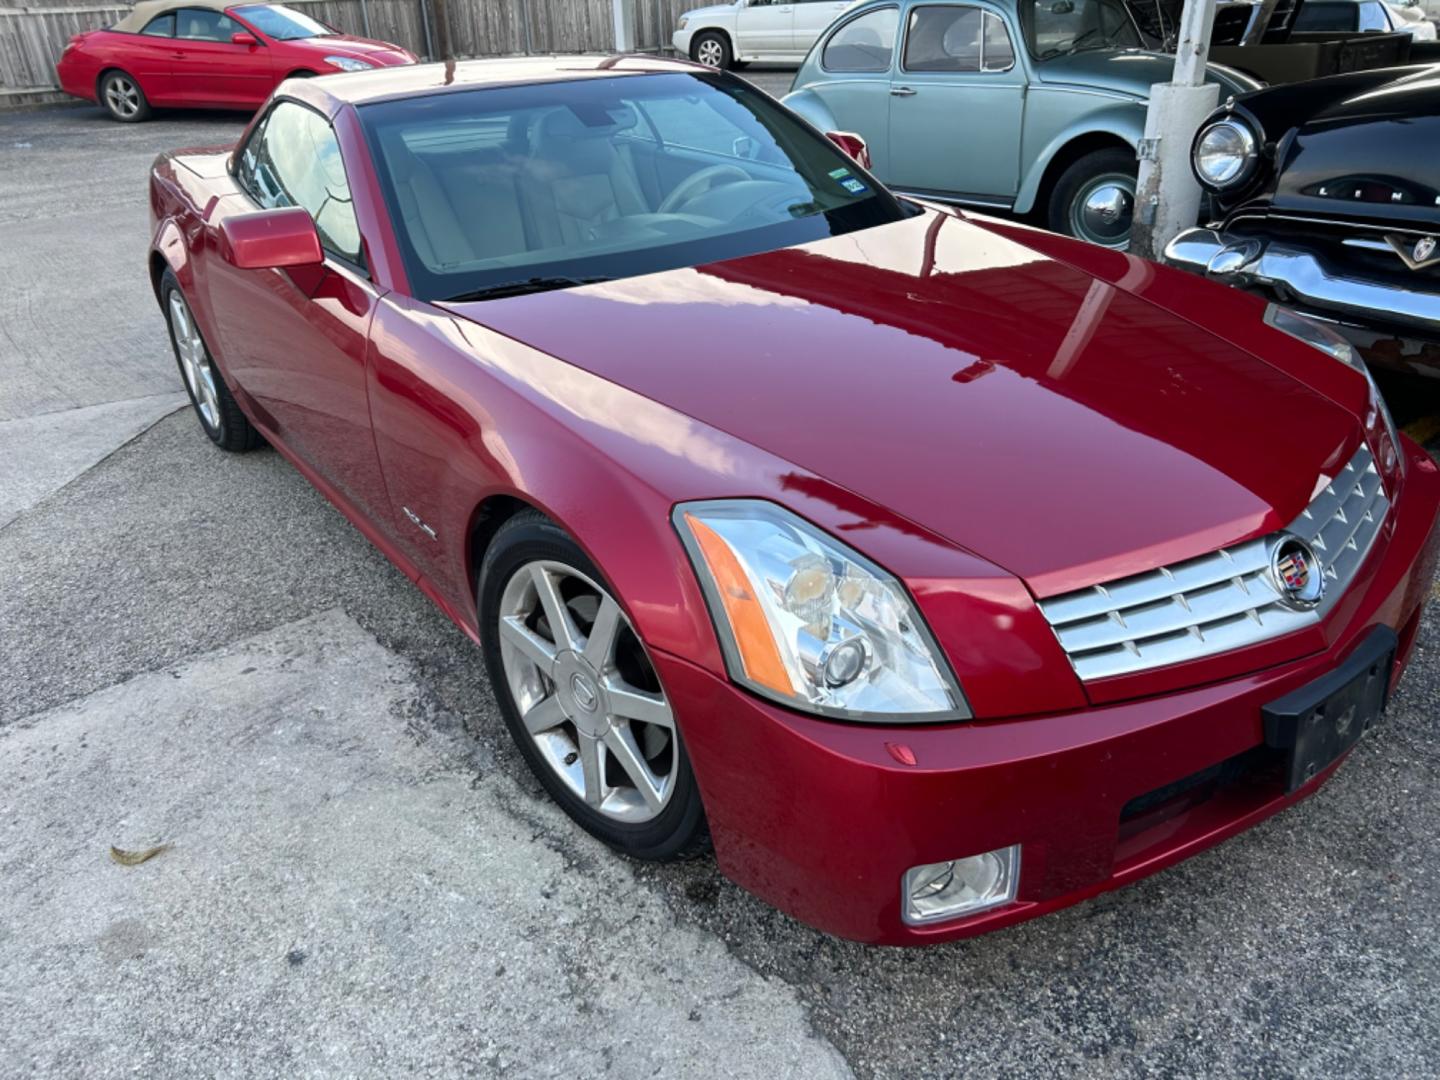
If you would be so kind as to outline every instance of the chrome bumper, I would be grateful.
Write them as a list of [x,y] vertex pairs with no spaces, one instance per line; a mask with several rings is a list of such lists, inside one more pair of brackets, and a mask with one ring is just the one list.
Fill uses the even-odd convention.
[[1166,264],[1195,272],[1226,284],[1270,289],[1282,300],[1364,323],[1382,322],[1411,328],[1433,335],[1440,334],[1440,295],[1390,283],[1348,276],[1327,266],[1316,254],[1298,246],[1201,227],[1184,231],[1167,245],[1162,258]]

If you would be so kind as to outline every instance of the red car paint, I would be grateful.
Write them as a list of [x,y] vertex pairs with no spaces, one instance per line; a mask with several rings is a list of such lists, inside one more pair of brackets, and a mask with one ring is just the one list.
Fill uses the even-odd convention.
[[[323,272],[237,270],[217,254],[224,221],[256,209],[230,176],[224,154],[200,151],[161,157],[152,176],[153,278],[173,268],[230,387],[261,432],[470,636],[478,640],[475,570],[498,516],[524,502],[557,519],[595,559],[655,660],[690,751],[723,872],[770,902],[822,930],[863,941],[916,944],[979,933],[1075,902],[1189,856],[1314,791],[1330,770],[1290,797],[1268,772],[1210,794],[1200,789],[1122,824],[1127,802],[1262,744],[1261,706],[1332,668],[1376,625],[1399,632],[1402,671],[1437,560],[1440,474],[1416,445],[1404,443],[1409,469],[1384,476],[1394,505],[1360,574],[1317,627],[1251,648],[1082,687],[1035,600],[1263,535],[1294,518],[1313,495],[1316,475],[1349,459],[1361,440],[1366,380],[1262,323],[1259,300],[1134,258],[1015,225],[932,208],[906,221],[744,259],[482,304],[433,305],[412,299],[353,103],[503,80],[606,77],[597,61],[408,68],[292,84],[284,92],[331,117],[347,166],[370,277],[331,261]],[[903,579],[958,677],[977,719],[949,725],[855,725],[803,715],[760,700],[729,681],[705,602],[669,515],[680,500],[768,497],[817,524]],[[1022,843],[1017,902],[966,920],[917,929],[900,918],[900,877],[908,866]],[[622,70],[677,68],[662,61],[624,60]],[[404,506],[435,530],[434,538],[409,522]]]
[[284,41],[265,35],[233,7],[224,12],[256,38],[255,44],[165,38],[105,29],[83,32],[71,38],[55,67],[62,91],[89,101],[97,101],[99,82],[103,74],[118,68],[134,77],[151,106],[171,108],[218,108],[252,110],[263,104],[280,82],[294,75],[320,75],[339,71],[324,58],[339,55],[381,67],[415,64],[417,57],[396,44],[339,34]]

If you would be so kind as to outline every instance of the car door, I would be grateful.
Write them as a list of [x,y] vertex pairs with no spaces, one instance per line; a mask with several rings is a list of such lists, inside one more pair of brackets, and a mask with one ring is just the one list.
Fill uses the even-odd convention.
[[171,79],[176,100],[191,105],[223,105],[257,107],[264,102],[273,86],[269,51],[262,43],[234,44],[231,39],[235,33],[251,34],[248,29],[224,13],[215,9],[182,8],[177,10]]
[[889,183],[904,190],[973,196],[986,201],[1009,202],[1018,189],[1020,151],[1026,78],[1006,23],[997,12],[971,3],[916,4],[908,13],[899,66],[891,83]]
[[380,295],[365,270],[363,250],[338,142],[327,120],[311,108],[282,98],[253,129],[237,160],[236,179],[245,194],[227,199],[216,215],[300,205],[314,217],[326,260],[319,268],[242,270],[215,257],[208,258],[208,289],[226,371],[258,407],[261,422],[327,483],[376,522],[392,522],[370,423],[366,371],[369,325]]
[[778,0],[748,0],[736,13],[736,55],[743,58],[757,55],[772,56],[789,54],[795,51],[793,27],[795,4]]
[[823,39],[820,48],[819,67],[823,77],[806,84],[805,89],[822,102],[841,129],[859,134],[866,140],[871,156],[872,171],[883,181],[889,180],[889,147],[890,83],[900,16],[898,5],[873,9],[841,21]]
[[173,100],[173,81],[171,71],[174,51],[175,13],[171,11],[155,16],[136,34],[124,35],[123,61],[128,71],[136,80],[141,89],[152,104],[163,105]]
[[797,58],[803,57],[835,19],[850,6],[850,0],[795,0],[793,20],[793,49]]

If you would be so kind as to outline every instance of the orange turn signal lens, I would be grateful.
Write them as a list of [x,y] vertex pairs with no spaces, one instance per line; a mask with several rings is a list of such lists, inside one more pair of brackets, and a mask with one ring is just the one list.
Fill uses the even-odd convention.
[[785,697],[794,697],[796,692],[771,632],[764,610],[754,594],[747,576],[737,557],[723,538],[704,522],[687,512],[683,516],[703,558],[725,611],[746,678]]

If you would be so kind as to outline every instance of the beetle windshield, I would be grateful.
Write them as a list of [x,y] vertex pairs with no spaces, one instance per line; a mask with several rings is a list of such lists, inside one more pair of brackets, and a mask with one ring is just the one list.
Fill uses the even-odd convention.
[[333,35],[336,31],[301,12],[283,5],[265,4],[241,6],[232,9],[256,29],[273,40],[292,40]]
[[415,296],[421,299],[479,299],[643,274],[757,253],[897,220],[908,211],[828,140],[817,135],[763,93],[732,76],[669,71],[470,90],[375,103],[359,110]]
[[1142,42],[1123,0],[1022,0],[1019,7],[1026,44],[1031,54],[1041,60],[1085,50],[1121,47],[1130,48],[1141,46]]

